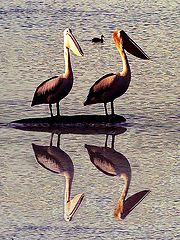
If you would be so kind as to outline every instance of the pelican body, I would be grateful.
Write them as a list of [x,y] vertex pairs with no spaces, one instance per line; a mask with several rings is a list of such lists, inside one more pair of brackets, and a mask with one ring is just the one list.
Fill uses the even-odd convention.
[[102,35],[101,34],[101,38],[98,38],[96,37],[92,39],[92,42],[96,43],[100,43],[98,42],[103,43],[104,39],[103,41],[104,36]]
[[53,133],[51,139],[50,144],[50,146],[42,146],[34,144],[32,144],[33,149],[38,163],[43,167],[48,170],[54,173],[65,176],[65,181],[66,181],[65,185],[64,200],[64,219],[67,221],[71,221],[73,216],[79,207],[84,197],[84,193],[81,193],[74,196],[74,198],[71,198],[71,191],[74,174],[74,166],[72,161],[68,154],[61,150],[59,145],[60,141],[59,134],[58,137],[57,147],[52,145]]
[[85,148],[87,149],[90,159],[93,164],[98,170],[109,176],[117,176],[123,179],[124,183],[124,185],[120,196],[117,202],[114,212],[114,216],[117,220],[121,220],[125,218],[147,195],[150,191],[151,190],[145,190],[138,192],[127,198],[126,199],[130,185],[131,179],[131,167],[129,162],[127,158],[122,154],[114,150],[114,140],[112,137],[112,144],[111,148],[107,147],[107,137],[106,140],[105,147],[101,147],[93,145],[87,145],[86,143]]
[[52,106],[52,104],[56,103],[57,107],[57,115],[58,117],[60,115],[59,106],[60,99],[61,100],[68,95],[72,88],[73,84],[73,73],[71,65],[70,54],[70,48],[74,53],[75,55],[79,56],[83,56],[83,52],[75,37],[73,35],[71,29],[66,28],[64,32],[64,49],[65,69],[65,73],[59,76],[55,76],[41,83],[37,88],[34,95],[31,106],[42,104],[49,104],[50,111],[51,113],[51,117],[53,117]]
[[85,102],[84,103],[85,107],[87,105],[99,103],[104,103],[105,113],[107,115],[108,115],[107,108],[107,103],[111,102],[111,114],[114,115],[114,106],[113,104],[114,100],[124,94],[127,90],[129,86],[131,79],[131,71],[130,67],[125,51],[126,50],[133,55],[142,59],[149,59],[148,57],[138,45],[122,30],[115,30],[113,36],[116,47],[118,50],[120,54],[122,61],[123,65],[123,69],[121,72],[115,73],[111,73],[104,76],[94,83],[94,84],[90,89],[89,93]]

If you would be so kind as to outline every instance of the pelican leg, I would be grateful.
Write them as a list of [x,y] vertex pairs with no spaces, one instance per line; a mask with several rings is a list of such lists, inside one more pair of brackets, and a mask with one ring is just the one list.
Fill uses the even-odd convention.
[[112,100],[111,105],[111,114],[114,115],[115,115],[114,110],[114,105]]
[[60,116],[59,103],[59,102],[56,103],[57,109],[57,116]]
[[52,106],[52,104],[49,104],[50,114],[51,112],[51,117],[53,117]]
[[104,103],[105,112],[106,116],[108,116],[107,107],[107,103]]
[[112,138],[111,148],[114,149],[115,139],[115,135],[113,133]]
[[58,148],[60,148],[60,138],[61,134],[58,134],[57,145]]
[[110,135],[106,134],[105,147],[107,147],[108,143],[108,136]]
[[53,139],[54,133],[51,133],[50,145],[51,147],[53,143]]

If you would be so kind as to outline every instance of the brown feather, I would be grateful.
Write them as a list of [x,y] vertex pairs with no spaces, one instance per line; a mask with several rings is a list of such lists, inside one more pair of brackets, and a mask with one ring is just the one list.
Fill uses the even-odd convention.
[[[62,84],[62,77],[55,76],[45,81],[38,86],[34,94],[34,95],[31,106],[32,106],[44,103],[54,103],[49,99],[53,99],[53,94],[54,96],[59,89]],[[54,101],[57,102],[57,101],[58,100]]]
[[111,84],[116,77],[116,74],[112,73],[111,73],[104,76],[95,82],[93,86],[90,89],[89,93],[87,97],[87,99],[84,103],[84,105],[93,104],[100,102],[104,102],[104,100],[102,98],[104,93],[109,91],[109,88],[111,88]]

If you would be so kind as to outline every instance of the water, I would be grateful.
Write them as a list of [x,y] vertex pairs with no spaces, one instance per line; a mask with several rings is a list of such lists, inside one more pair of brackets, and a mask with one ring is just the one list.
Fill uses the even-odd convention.
[[[178,139],[178,117],[179,37],[178,1],[157,1],[153,3],[146,1],[127,1],[123,3],[112,1],[102,3],[85,0],[81,3],[74,1],[6,1],[2,0],[0,4],[0,26],[1,30],[0,41],[1,60],[0,71],[1,75],[0,132],[1,151],[0,172],[1,176],[0,187],[1,210],[0,233],[1,239],[139,239],[179,239],[178,210]],[[123,155],[130,164],[132,174],[128,197],[146,189],[152,190],[139,205],[122,221],[117,221],[113,215],[115,207],[124,185],[123,180],[117,176],[113,177],[105,175],[91,162],[85,144],[104,147],[106,135],[87,135],[67,134],[61,135],[60,147],[70,158],[74,166],[74,175],[71,196],[84,192],[85,196],[79,208],[71,222],[64,221],[64,197],[65,179],[63,175],[54,174],[38,164],[32,148],[32,143],[48,147],[52,133],[38,132],[26,132],[6,127],[8,123],[16,119],[44,116],[49,114],[47,105],[30,107],[34,91],[41,82],[52,76],[63,72],[64,67],[63,50],[63,30],[67,27],[71,27],[84,52],[84,58],[71,56],[75,79],[72,91],[61,103],[62,114],[103,114],[103,108],[101,104],[83,108],[83,102],[92,83],[106,73],[120,71],[122,67],[121,61],[112,39],[112,33],[115,28],[122,28],[141,46],[150,57],[151,61],[144,61],[128,55],[132,71],[132,81],[127,93],[115,102],[115,111],[126,118],[126,131],[115,138],[115,150]],[[101,45],[95,45],[91,43],[91,37],[105,35],[105,42]],[[56,146],[57,135],[53,141]],[[112,144],[109,138],[108,145]]]

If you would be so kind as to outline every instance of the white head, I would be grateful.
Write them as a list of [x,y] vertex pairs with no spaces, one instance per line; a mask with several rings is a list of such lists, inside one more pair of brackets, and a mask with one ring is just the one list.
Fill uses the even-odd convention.
[[64,46],[69,49],[71,49],[76,56],[83,56],[83,52],[75,37],[73,35],[71,29],[67,28],[64,31]]

